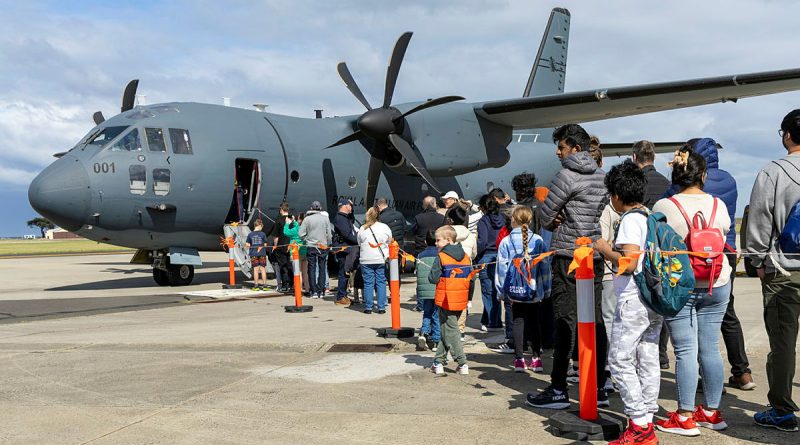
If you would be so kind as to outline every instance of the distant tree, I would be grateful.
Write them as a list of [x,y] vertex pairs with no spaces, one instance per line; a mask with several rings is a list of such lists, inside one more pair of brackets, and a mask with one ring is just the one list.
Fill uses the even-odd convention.
[[44,238],[46,230],[55,228],[55,225],[47,219],[42,217],[35,217],[27,222],[27,226],[32,228],[36,227],[40,229],[42,238]]

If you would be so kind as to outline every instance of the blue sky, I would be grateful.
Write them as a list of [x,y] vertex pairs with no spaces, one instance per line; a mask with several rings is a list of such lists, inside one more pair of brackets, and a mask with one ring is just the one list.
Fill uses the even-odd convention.
[[[361,107],[341,84],[334,66],[345,59],[368,98],[381,97],[386,60],[396,37],[405,30],[415,31],[394,96],[396,103],[459,93],[471,102],[520,96],[551,8],[559,5],[570,9],[572,17],[566,91],[799,67],[791,24],[782,25],[779,18],[800,16],[800,3],[792,1],[555,2],[460,0],[390,2],[358,1],[317,2],[305,1],[120,1],[24,2],[0,0],[0,200],[5,204],[0,221],[0,237],[32,232],[23,223],[35,215],[27,202],[27,185],[52,159],[52,154],[69,148],[92,127],[91,113],[101,109],[108,118],[118,109],[123,87],[132,77],[141,79],[139,90],[148,103],[187,101],[220,103],[223,96],[232,98],[232,106],[247,107],[256,102],[268,103],[272,112],[311,117],[315,108],[323,108],[326,115],[360,113]],[[783,114],[800,105],[800,93],[791,93],[589,124],[585,127],[606,142],[629,142],[640,139],[668,141],[708,136],[722,143],[721,166],[732,172],[739,182],[739,214],[746,203],[757,169],[783,152],[776,132]],[[666,173],[665,159],[658,159],[658,168]]]

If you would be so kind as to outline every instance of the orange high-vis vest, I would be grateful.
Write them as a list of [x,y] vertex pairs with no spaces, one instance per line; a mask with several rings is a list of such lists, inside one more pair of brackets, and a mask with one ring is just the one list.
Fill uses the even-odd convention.
[[466,254],[460,262],[445,253],[440,252],[439,257],[442,269],[442,274],[436,288],[435,299],[435,304],[443,309],[451,311],[460,311],[466,309],[468,302],[469,290],[470,282],[475,273],[469,258]]

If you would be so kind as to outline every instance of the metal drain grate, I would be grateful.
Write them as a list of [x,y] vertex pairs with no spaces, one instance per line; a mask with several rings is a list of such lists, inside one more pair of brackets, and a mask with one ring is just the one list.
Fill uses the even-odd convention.
[[335,344],[328,349],[327,352],[335,352],[344,353],[348,352],[359,353],[375,353],[388,352],[392,350],[393,346],[392,344],[349,344],[342,343],[338,344]]

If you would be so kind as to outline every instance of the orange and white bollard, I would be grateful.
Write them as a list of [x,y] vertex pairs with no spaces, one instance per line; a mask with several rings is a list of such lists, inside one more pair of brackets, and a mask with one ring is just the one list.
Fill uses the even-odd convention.
[[579,411],[560,411],[550,416],[548,423],[555,435],[579,441],[598,440],[610,441],[617,439],[626,426],[624,418],[620,416],[597,412],[597,364],[594,286],[594,249],[590,247],[593,242],[588,238],[580,238],[575,242],[578,246],[573,255],[573,260],[569,267],[569,273],[576,271],[578,349],[579,353],[579,397],[580,407]]
[[233,236],[229,236],[225,241],[228,248],[229,258],[229,284],[223,285],[223,289],[242,289],[242,284],[236,284],[235,271],[235,259],[234,257],[235,241]]
[[578,350],[579,354],[579,387],[580,417],[585,420],[594,420],[598,418],[597,399],[597,362],[594,287],[594,275],[593,264],[594,250],[588,245],[592,242],[587,238],[580,238],[577,242],[579,246],[574,252],[574,260],[577,264],[576,274]]
[[401,327],[400,316],[400,284],[399,261],[399,245],[395,240],[389,246],[389,286],[391,302],[390,308],[392,324],[391,328],[382,328],[378,330],[378,335],[385,337],[405,338],[414,336],[414,328],[407,328]]
[[294,306],[286,306],[285,308],[286,312],[291,312],[295,313],[300,312],[309,312],[313,310],[313,306],[304,306],[302,303],[302,282],[300,266],[299,247],[296,242],[293,242],[290,247],[292,258],[294,292],[295,302]]

